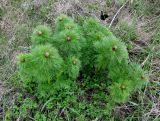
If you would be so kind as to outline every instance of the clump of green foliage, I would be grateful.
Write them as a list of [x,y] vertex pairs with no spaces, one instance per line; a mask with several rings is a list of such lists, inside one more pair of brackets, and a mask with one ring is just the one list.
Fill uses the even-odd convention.
[[[20,54],[17,58],[18,71],[21,78],[21,85],[24,89],[24,92],[29,95],[23,99],[25,97],[20,97],[21,103],[16,106],[16,115],[14,116],[10,115],[15,111],[6,113],[6,120],[16,119],[18,117],[25,119],[29,117],[39,121],[68,120],[82,120],[86,121],[91,120],[100,120],[104,119],[107,120],[111,113],[113,108],[118,104],[126,102],[132,93],[144,85],[147,79],[143,70],[138,64],[130,62],[127,50],[125,44],[118,39],[105,27],[95,20],[90,18],[86,20],[82,26],[77,24],[70,18],[65,15],[61,15],[56,20],[54,34],[47,26],[38,26],[34,31],[31,37],[32,45],[32,49],[30,53]],[[32,104],[28,107],[28,103]]]

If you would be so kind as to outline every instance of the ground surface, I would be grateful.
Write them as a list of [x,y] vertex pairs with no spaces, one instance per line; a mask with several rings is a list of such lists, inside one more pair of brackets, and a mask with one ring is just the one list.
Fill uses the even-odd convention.
[[[0,0],[0,37],[1,35],[0,44],[0,117],[4,117],[4,106],[14,103],[14,98],[16,95],[16,87],[13,86],[12,83],[16,78],[14,74],[16,70],[16,55],[22,52],[27,52],[30,48],[30,36],[34,27],[40,24],[45,24],[54,27],[54,23],[55,17],[63,13],[67,14],[74,19],[78,21],[79,16],[89,16],[93,17],[99,21],[106,26],[109,26],[114,16],[120,7],[123,6],[123,7],[114,21],[110,29],[115,33],[115,35],[127,43],[131,47],[129,50],[131,60],[134,60],[142,65],[147,72],[149,76],[149,84],[142,90],[138,92],[134,96],[139,96],[140,100],[137,102],[134,101],[134,97],[127,103],[115,108],[115,115],[119,115],[127,120],[132,119],[147,121],[160,121],[160,23],[160,1],[144,0],[131,0],[128,2],[114,2],[110,4],[110,2],[103,0],[59,0],[51,1],[53,0],[48,0],[48,2],[44,2],[41,0],[12,0]],[[126,37],[127,36],[123,36],[125,32],[130,32],[131,29],[127,30],[124,26],[126,26],[120,23],[123,21],[129,25],[133,25],[132,29],[134,28],[136,36],[132,42],[130,37],[131,36],[127,37],[128,41],[125,41]],[[104,21],[100,20],[100,12],[103,11],[108,14],[109,17]],[[125,117],[126,113],[131,115],[129,117]],[[135,5],[133,4],[138,3]]]

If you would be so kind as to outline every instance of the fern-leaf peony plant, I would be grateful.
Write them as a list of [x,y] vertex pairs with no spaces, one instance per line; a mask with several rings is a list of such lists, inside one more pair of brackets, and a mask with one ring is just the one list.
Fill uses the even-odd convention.
[[[147,79],[144,72],[140,66],[135,63],[129,62],[129,55],[126,48],[125,44],[115,37],[110,30],[99,23],[95,20],[90,18],[86,20],[82,26],[75,23],[72,19],[65,15],[61,15],[56,19],[54,32],[52,33],[51,29],[45,26],[38,26],[34,31],[31,37],[32,48],[30,53],[20,54],[17,58],[17,62],[20,76],[24,84],[26,80],[30,80],[36,83],[33,92],[39,97],[46,97],[51,98],[55,94],[57,90],[62,90],[63,87],[66,89],[74,92],[75,87],[80,88],[76,90],[82,90],[87,93],[85,88],[90,89],[94,87],[89,84],[93,83],[95,79],[99,81],[96,82],[97,85],[104,85],[107,92],[103,95],[106,100],[106,110],[110,110],[118,103],[123,103],[127,101],[132,93],[138,89],[139,89],[146,83]],[[69,98],[73,98],[72,93],[67,99],[69,102]],[[79,99],[78,94],[76,98],[77,101]],[[27,86],[31,86],[27,82]],[[64,84],[66,86],[60,86]],[[41,91],[44,93],[39,93]],[[103,77],[103,81],[101,80]],[[94,88],[95,90],[98,88]],[[55,105],[57,104],[55,101]]]

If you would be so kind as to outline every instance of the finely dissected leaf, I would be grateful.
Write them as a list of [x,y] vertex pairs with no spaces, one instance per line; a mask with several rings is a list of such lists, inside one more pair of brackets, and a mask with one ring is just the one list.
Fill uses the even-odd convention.
[[[110,30],[93,19],[86,19],[82,27],[72,21],[72,19],[65,15],[61,15],[56,19],[55,28],[54,34],[52,34],[50,28],[43,26],[38,26],[34,31],[31,38],[33,47],[30,53],[20,54],[17,58],[17,63],[19,71],[20,76],[23,81],[24,88],[30,93],[35,95],[38,100],[39,101],[44,103],[43,110],[50,110],[48,116],[51,112],[53,114],[49,117],[57,117],[62,110],[66,109],[70,111],[67,115],[73,114],[79,117],[76,119],[82,118],[89,117],[89,119],[95,119],[96,116],[101,117],[110,115],[114,106],[118,103],[123,103],[127,101],[132,93],[143,86],[146,82],[147,79],[144,72],[139,64],[129,62],[129,56],[125,44],[115,37]],[[42,119],[46,121],[48,117],[44,115],[36,113],[35,117],[36,121]],[[64,117],[66,116],[64,110],[63,112]],[[25,110],[24,114],[27,115]],[[51,110],[56,109],[52,112]],[[69,117],[72,119],[73,117]]]
[[61,71],[61,67],[63,62],[62,58],[60,57],[57,50],[51,46],[49,45],[39,45],[34,48],[31,53],[19,56],[19,60],[18,65],[20,66],[20,70],[24,75],[27,74],[31,77],[32,77],[37,81],[51,81],[53,79],[57,80],[56,79],[57,74]]
[[[87,36],[85,37],[89,40],[87,41],[96,41],[97,38],[95,37],[99,37],[98,39],[99,41],[99,38],[103,37],[102,36],[106,37],[107,36],[112,36],[112,33],[105,27],[99,23],[94,19],[89,18],[91,19],[86,20],[83,26],[85,35]],[[98,33],[100,34],[97,34]]]
[[65,30],[63,31],[58,34],[54,36],[53,45],[58,48],[59,51],[62,57],[66,57],[70,55],[74,55],[79,56],[81,48],[80,38],[81,40],[79,33],[78,33],[75,31]]
[[33,46],[37,46],[36,45],[48,43],[50,40],[51,35],[51,31],[50,28],[49,28],[45,26],[39,25],[41,26],[37,26],[35,30],[34,28],[34,31],[31,37],[31,39]]
[[73,27],[73,25],[74,23],[72,19],[65,15],[61,15],[58,17],[57,18],[55,24],[56,22],[55,32],[57,33],[64,30],[65,28],[66,30],[66,24],[67,24],[71,23]]
[[80,60],[74,56],[71,56],[66,59],[65,67],[65,71],[64,74],[65,72],[68,76],[68,78],[75,79],[79,76],[79,75],[81,64]]
[[110,95],[111,95],[113,101],[119,103],[121,103],[126,102],[130,95],[130,94],[133,90],[133,88],[131,88],[131,81],[129,80],[118,80],[118,82],[114,83],[113,84],[113,85],[109,87],[110,91]]
[[21,54],[17,56],[17,64],[19,68],[19,72],[21,76],[22,79],[24,80],[31,79],[33,76],[34,70],[35,66],[34,68],[34,63],[32,59],[32,55],[30,53],[28,54]]
[[128,78],[132,81],[132,85],[135,90],[138,88],[140,88],[145,84],[146,84],[148,79],[142,68],[141,68],[139,64],[133,63],[131,63],[129,68],[130,72],[129,70],[129,74]]
[[129,57],[128,58],[128,53],[125,45],[116,38],[114,37],[107,37],[109,38],[104,38],[104,40],[100,41],[94,43],[94,45],[98,53],[97,58],[97,64],[96,64],[98,68],[107,68],[111,65],[118,62],[120,63],[124,60],[126,60],[127,61]]

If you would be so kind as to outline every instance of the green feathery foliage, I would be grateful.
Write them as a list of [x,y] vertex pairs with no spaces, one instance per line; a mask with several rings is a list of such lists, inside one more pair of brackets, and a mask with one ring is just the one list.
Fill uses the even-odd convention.
[[[17,61],[19,73],[24,85],[23,86],[28,92],[34,94],[39,102],[36,103],[45,103],[42,110],[49,110],[47,114],[35,112],[34,116],[36,120],[56,120],[51,117],[57,117],[59,120],[63,117],[64,121],[67,116],[71,119],[75,119],[93,120],[96,116],[107,119],[116,103],[123,103],[127,101],[132,93],[143,86],[146,82],[147,79],[144,72],[141,67],[137,64],[129,62],[129,56],[125,44],[118,39],[105,27],[93,19],[89,19],[85,20],[84,25],[80,26],[77,24],[70,18],[65,15],[62,15],[56,19],[56,22],[54,34],[52,34],[50,29],[45,26],[39,26],[34,30],[31,41],[33,45],[30,53],[20,54]],[[63,116],[59,114],[63,109],[67,109]],[[58,118],[58,114],[61,118]]]
[[[60,73],[61,67],[63,63],[63,60],[58,53],[57,49],[56,49],[50,45],[38,45],[33,49],[31,53],[27,54],[22,54],[18,56],[18,60],[19,70],[23,78],[28,76],[31,80],[32,79],[36,81],[47,81],[56,80],[57,75]],[[38,75],[40,76],[37,76]]]
[[65,30],[61,32],[57,35],[55,35],[53,45],[57,47],[62,57],[64,57],[64,58],[69,56],[70,55],[74,55],[79,56],[80,53],[79,53],[81,49],[80,36],[77,32],[72,30],[73,31],[69,30]]
[[97,63],[96,63],[98,68],[109,68],[109,66],[115,63],[120,63],[124,61],[122,60],[128,61],[128,53],[125,45],[116,38],[114,36],[112,37],[105,38],[101,41],[97,42],[94,43],[94,45],[98,53],[97,58]]
[[74,56],[71,56],[66,59],[65,68],[65,72],[64,73],[69,77],[67,78],[76,79],[79,75],[81,64],[80,60]]
[[48,43],[50,40],[51,35],[51,31],[48,27],[40,25],[41,26],[37,26],[33,33],[31,37],[31,39],[33,46],[37,46],[36,45]]
[[[56,23],[55,32],[58,33],[61,31],[65,30],[65,29],[70,29],[71,27],[71,30],[73,26],[75,29],[76,25],[75,23],[74,25],[74,21],[72,19],[65,15],[63,15],[59,16],[56,20],[55,25]],[[68,27],[69,23],[70,24],[69,28]]]

